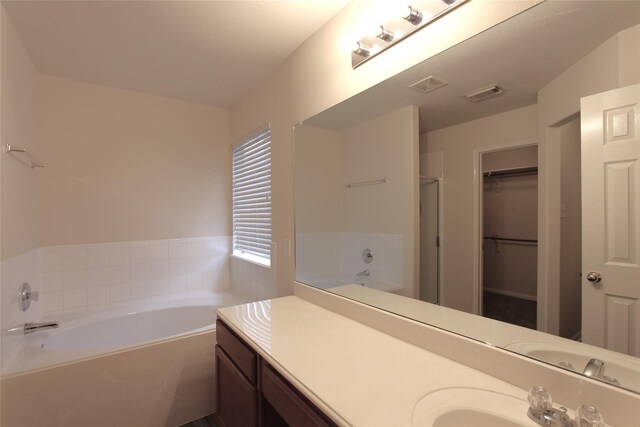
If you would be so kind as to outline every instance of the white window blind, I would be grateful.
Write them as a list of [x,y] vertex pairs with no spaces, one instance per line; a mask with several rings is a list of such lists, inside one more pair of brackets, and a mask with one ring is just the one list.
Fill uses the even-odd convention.
[[232,172],[233,176],[232,189],[233,217],[233,254],[251,261],[270,266],[271,252],[271,130],[265,130],[238,145],[233,150],[233,159]]

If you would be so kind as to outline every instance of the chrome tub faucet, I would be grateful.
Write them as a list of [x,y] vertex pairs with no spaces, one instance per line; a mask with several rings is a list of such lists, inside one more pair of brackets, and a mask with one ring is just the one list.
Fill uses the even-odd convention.
[[356,277],[369,277],[370,275],[370,273],[368,269],[357,273],[356,272]]
[[25,335],[33,333],[41,330],[54,329],[59,327],[59,322],[54,322],[36,323],[30,322],[25,324],[23,328]]

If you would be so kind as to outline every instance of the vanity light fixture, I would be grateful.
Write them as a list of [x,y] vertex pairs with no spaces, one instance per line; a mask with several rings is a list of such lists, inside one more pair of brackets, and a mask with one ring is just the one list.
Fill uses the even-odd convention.
[[435,20],[443,16],[469,0],[411,0],[411,4],[401,7],[393,7],[394,11],[389,12],[391,16],[384,22],[375,25],[375,30],[357,41],[351,51],[352,67],[355,68],[384,51]]

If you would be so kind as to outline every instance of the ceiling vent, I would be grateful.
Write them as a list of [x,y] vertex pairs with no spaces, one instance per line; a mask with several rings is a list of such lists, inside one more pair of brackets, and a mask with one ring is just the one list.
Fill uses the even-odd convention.
[[496,84],[492,84],[470,92],[463,96],[470,101],[475,102],[479,102],[498,95],[503,93],[503,88]]
[[422,93],[428,93],[445,86],[449,84],[448,83],[434,76],[429,76],[419,81],[414,83],[409,86],[412,89]]

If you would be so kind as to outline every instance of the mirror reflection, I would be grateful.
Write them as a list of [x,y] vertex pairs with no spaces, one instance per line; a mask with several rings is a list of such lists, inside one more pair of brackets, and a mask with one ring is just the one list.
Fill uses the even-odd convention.
[[297,281],[354,299],[640,393],[640,266],[640,177],[638,155],[640,151],[640,51],[640,2],[576,2],[545,2],[378,85],[307,120],[295,129],[296,267]]

